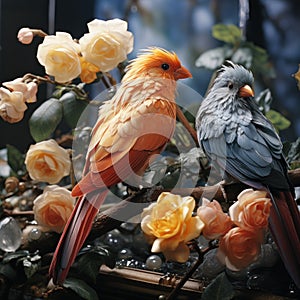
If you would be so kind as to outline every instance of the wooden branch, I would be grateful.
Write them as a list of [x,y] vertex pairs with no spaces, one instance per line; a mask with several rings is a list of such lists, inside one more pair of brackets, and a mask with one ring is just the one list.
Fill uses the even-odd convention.
[[[155,201],[161,192],[168,192],[171,190],[164,190],[158,187],[153,189],[144,189],[131,196],[110,208],[98,214],[95,220],[90,234],[88,239],[90,240],[100,236],[117,227],[123,222],[141,213],[143,208],[147,206],[147,203]],[[184,196],[192,195],[198,203],[202,196],[209,199],[214,199],[220,202],[234,201],[242,190],[249,187],[247,185],[240,183],[235,183],[222,187],[220,185],[203,187],[187,188],[173,189],[172,193]],[[294,186],[300,186],[300,169],[289,171],[289,178]],[[145,203],[145,206],[139,205],[133,205],[133,203]]]

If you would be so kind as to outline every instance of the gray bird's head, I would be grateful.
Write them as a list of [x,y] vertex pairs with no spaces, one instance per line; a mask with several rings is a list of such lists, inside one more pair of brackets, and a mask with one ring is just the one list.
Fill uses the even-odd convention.
[[230,61],[226,61],[226,62],[221,68],[218,72],[218,74],[215,80],[210,92],[220,92],[223,94],[234,96],[240,98],[244,98],[253,97],[254,93],[252,87],[254,81],[253,74],[242,66],[235,64]]

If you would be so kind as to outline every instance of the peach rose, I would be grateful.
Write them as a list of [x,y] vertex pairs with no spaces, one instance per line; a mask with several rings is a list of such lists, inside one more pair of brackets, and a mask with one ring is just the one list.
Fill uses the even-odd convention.
[[84,59],[98,67],[103,72],[107,72],[115,68],[120,63],[127,59],[127,54],[131,52],[133,48],[133,36],[131,32],[127,31],[127,22],[119,19],[114,19],[106,21],[95,19],[87,24],[90,33],[85,34],[79,41],[81,48],[81,52]]
[[229,213],[231,218],[235,224],[246,229],[251,230],[255,230],[259,228],[265,228],[268,224],[268,220],[270,212],[271,202],[269,198],[267,198],[267,192],[260,190],[247,189],[238,194],[238,201],[233,204],[229,209]]
[[36,96],[38,89],[38,85],[34,82],[31,81],[27,83],[23,82],[23,79],[21,78],[17,78],[12,81],[2,83],[2,85],[16,92],[21,92],[23,95],[23,101],[30,103],[36,102]]
[[31,29],[29,28],[21,28],[18,32],[17,37],[19,41],[20,42],[24,44],[30,44],[32,42],[34,35]]
[[62,83],[68,82],[79,76],[81,72],[80,62],[79,55],[80,51],[80,47],[72,38],[70,34],[63,32],[57,32],[56,35],[51,35],[45,36],[43,43],[39,45],[37,53],[37,58],[40,64],[44,66],[47,74],[55,77],[55,81]]
[[56,185],[46,186],[42,195],[40,195],[35,199],[33,205],[34,217],[38,224],[50,230],[58,233],[62,232],[67,221],[71,214],[74,207],[75,199],[71,196],[71,192],[64,188],[60,187]]
[[26,155],[25,161],[26,167],[28,171],[31,178],[35,180],[44,181],[50,184],[54,184],[59,182],[63,177],[69,175],[71,163],[68,151],[57,144],[55,140],[51,139],[49,140],[40,142],[34,145],[31,145]]
[[243,269],[256,260],[261,250],[261,244],[263,240],[263,234],[262,230],[252,231],[246,230],[242,228],[238,227],[234,227],[223,236],[220,240],[219,250],[222,255],[218,255],[219,259],[222,256],[227,267],[233,271],[237,271]]
[[145,234],[154,239],[151,251],[154,252],[163,252],[167,260],[174,260],[179,262],[183,262],[187,261],[190,252],[186,242],[187,242],[199,236],[204,226],[204,224],[198,216],[192,217],[192,215],[195,205],[195,201],[191,196],[183,197],[165,192],[158,197],[157,202],[152,204],[142,212],[142,218],[141,227]]
[[1,87],[0,90],[0,116],[6,121],[10,123],[16,123],[23,119],[24,115],[24,112],[27,108],[26,103],[25,105],[23,95],[21,92],[15,91],[11,92],[7,89]]
[[80,77],[81,81],[85,83],[92,83],[96,78],[97,80],[97,72],[99,72],[100,71],[98,67],[89,62],[85,61],[83,57],[80,57],[81,68],[81,72]]
[[220,204],[216,200],[210,201],[204,198],[201,206],[197,209],[197,214],[204,223],[205,225],[202,233],[205,238],[210,240],[218,238],[223,235],[233,227],[233,223],[228,215],[224,213]]

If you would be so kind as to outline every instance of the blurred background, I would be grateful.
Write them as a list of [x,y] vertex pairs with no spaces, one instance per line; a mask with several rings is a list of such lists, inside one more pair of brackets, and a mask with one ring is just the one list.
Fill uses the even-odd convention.
[[[36,58],[37,45],[43,40],[36,38],[31,45],[24,45],[18,42],[16,36],[19,29],[23,27],[38,28],[50,34],[60,31],[68,32],[75,38],[79,38],[88,31],[86,24],[95,18],[103,19],[120,18],[128,21],[129,30],[133,32],[135,40],[134,51],[128,56],[133,59],[140,49],[150,46],[159,46],[176,52],[185,66],[189,68],[193,74],[193,78],[184,82],[203,96],[204,95],[213,71],[195,67],[195,62],[201,53],[223,44],[212,37],[212,26],[218,23],[239,25],[239,0],[233,0],[87,0],[83,1],[73,0],[56,1],[52,0],[0,0],[0,82],[9,81],[28,73],[33,73],[37,75],[44,75],[44,69],[39,64]],[[297,72],[300,61],[300,1],[294,0],[249,0],[250,12],[246,30],[246,39],[267,50],[276,75],[272,80],[264,81],[259,85],[261,89],[268,87],[272,92],[273,97],[272,108],[277,110],[293,123],[289,128],[280,132],[282,139],[288,141],[294,141],[300,134],[300,92],[297,87],[297,83],[292,74]],[[28,121],[34,109],[50,96],[46,86],[39,88],[38,103],[28,105],[28,109],[25,113],[25,117],[20,123],[10,124],[0,120],[0,149],[10,144],[15,146],[24,152],[33,141],[30,135],[28,127]],[[102,91],[93,90],[95,94]]]

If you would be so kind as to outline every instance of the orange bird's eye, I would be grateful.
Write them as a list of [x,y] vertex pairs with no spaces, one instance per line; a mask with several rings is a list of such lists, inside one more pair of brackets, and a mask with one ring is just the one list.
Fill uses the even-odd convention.
[[167,70],[169,69],[169,64],[165,63],[164,62],[161,66],[162,69],[166,71]]

